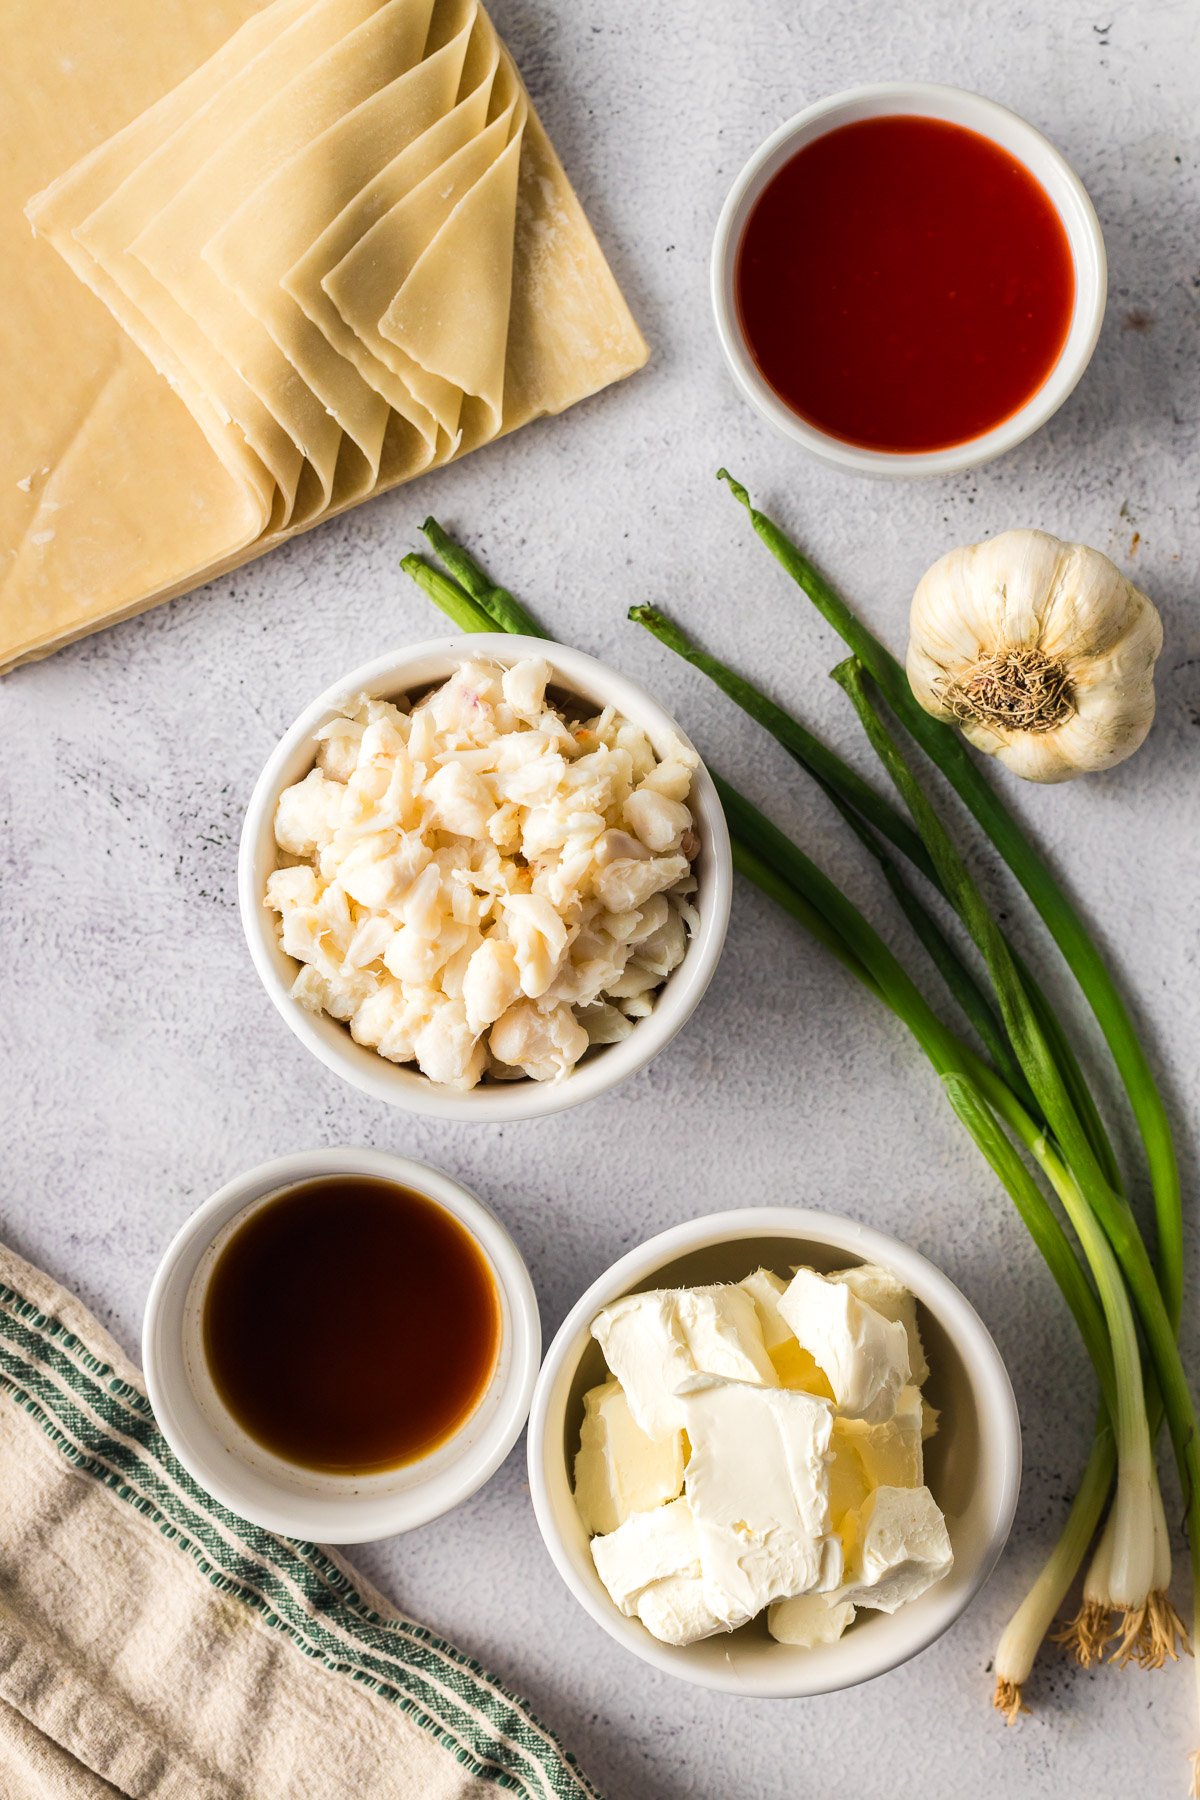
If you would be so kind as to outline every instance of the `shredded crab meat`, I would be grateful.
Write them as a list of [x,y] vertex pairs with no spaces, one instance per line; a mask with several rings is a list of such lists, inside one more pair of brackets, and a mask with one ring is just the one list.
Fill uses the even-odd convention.
[[273,825],[282,863],[268,878],[265,904],[279,915],[280,946],[301,965],[293,998],[346,1024],[355,1039],[392,1061],[415,1064],[431,1080],[463,1090],[486,1078],[561,1081],[591,1047],[619,1043],[652,1008],[657,991],[682,960],[698,924],[692,866],[700,846],[688,802],[698,758],[678,737],[658,744],[609,707],[594,718],[566,719],[546,697],[553,670],[544,658],[528,658],[508,669],[474,658],[411,709],[357,693],[317,732],[315,767],[279,796]]

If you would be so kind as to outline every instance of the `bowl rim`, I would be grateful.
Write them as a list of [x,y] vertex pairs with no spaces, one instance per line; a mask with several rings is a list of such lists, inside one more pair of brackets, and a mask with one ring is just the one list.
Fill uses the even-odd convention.
[[[1022,1454],[1020,1419],[1010,1377],[990,1332],[962,1291],[931,1261],[896,1238],[848,1217],[805,1207],[757,1207],[716,1213],[673,1226],[623,1255],[590,1285],[571,1308],[549,1345],[535,1386],[528,1423],[527,1454],[531,1495],[538,1526],[550,1558],[577,1601],[601,1628],[641,1660],[671,1675],[705,1689],[758,1698],[799,1698],[840,1691],[885,1674],[928,1648],[958,1620],[990,1575],[1009,1537],[1019,1495]],[[552,1457],[562,1456],[560,1419],[550,1420],[550,1406],[573,1351],[598,1311],[685,1253],[725,1243],[773,1237],[805,1239],[889,1268],[921,1299],[934,1294],[938,1320],[951,1335],[974,1383],[984,1390],[999,1454],[985,1460],[978,1483],[990,1493],[988,1538],[967,1578],[937,1605],[937,1587],[922,1597],[922,1608],[901,1645],[861,1658],[861,1666],[847,1676],[832,1677],[820,1651],[809,1652],[800,1673],[781,1658],[779,1675],[769,1679],[739,1671],[731,1658],[720,1664],[688,1660],[688,1650],[662,1644],[614,1606],[596,1582],[583,1579],[559,1528],[546,1474]],[[570,1366],[572,1375],[586,1341]]]
[[[372,1148],[342,1147],[299,1152],[265,1161],[229,1180],[191,1213],[172,1237],[156,1268],[146,1300],[141,1341],[143,1367],[151,1409],[167,1443],[188,1474],[219,1502],[253,1523],[286,1536],[335,1544],[370,1541],[412,1530],[439,1517],[465,1501],[490,1479],[513,1447],[526,1421],[541,1353],[541,1316],[529,1271],[509,1232],[489,1206],[461,1183],[432,1165]],[[210,1245],[238,1214],[274,1192],[326,1175],[365,1175],[410,1187],[452,1214],[478,1242],[488,1258],[508,1311],[508,1357],[493,1411],[476,1440],[426,1478],[397,1493],[347,1491],[344,1495],[302,1494],[271,1486],[267,1499],[258,1490],[270,1484],[261,1475],[256,1480],[236,1456],[220,1449],[210,1427],[196,1425],[197,1406],[184,1363],[184,1317],[192,1278]]]
[[259,855],[280,789],[299,776],[284,773],[317,726],[340,711],[345,700],[362,691],[388,698],[428,679],[405,671],[441,660],[448,665],[444,679],[472,655],[506,664],[541,655],[586,698],[587,685],[654,737],[671,733],[694,748],[679,724],[641,685],[584,652],[547,640],[496,632],[430,639],[395,649],[337,678],[307,705],[279,739],[258,776],[246,806],[238,852],[238,904],[251,959],[271,1001],[291,1030],[327,1068],[373,1098],[419,1115],[475,1123],[503,1123],[549,1116],[604,1094],[637,1073],[674,1039],[700,1003],[719,962],[728,926],[733,888],[732,851],[721,801],[702,759],[695,772],[689,801],[702,841],[700,925],[680,965],[660,988],[654,1009],[625,1040],[586,1060],[559,1083],[524,1080],[480,1086],[466,1092],[440,1087],[407,1066],[394,1064],[349,1039],[344,1026],[293,1001],[279,965],[281,954],[258,876]]
[[[1069,397],[1089,364],[1102,326],[1107,292],[1107,259],[1102,231],[1089,195],[1067,159],[1039,130],[1010,108],[966,89],[941,83],[890,81],[852,87],[819,100],[782,123],[751,155],[729,190],[717,221],[710,263],[710,293],[720,347],[739,389],[760,414],[811,456],[845,471],[885,478],[910,478],[963,471],[1006,453],[1045,424]],[[845,442],[802,419],[772,389],[755,364],[740,328],[733,285],[737,252],[748,214],[767,181],[800,146],[851,120],[910,111],[962,125],[1009,150],[1021,160],[1046,191],[1068,237],[1075,273],[1075,297],[1067,337],[1054,367],[1021,408],[985,433],[944,449],[925,452],[879,451]]]

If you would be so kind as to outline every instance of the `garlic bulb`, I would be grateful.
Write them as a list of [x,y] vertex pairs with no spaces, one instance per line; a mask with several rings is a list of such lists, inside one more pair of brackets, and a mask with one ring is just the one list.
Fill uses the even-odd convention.
[[1154,717],[1153,667],[1162,645],[1162,622],[1153,604],[1101,552],[1035,530],[1021,529],[946,553],[922,578],[912,600],[907,672],[915,698],[932,715],[959,725],[975,748],[998,758],[1024,779],[1052,784],[1116,765],[1142,744]]

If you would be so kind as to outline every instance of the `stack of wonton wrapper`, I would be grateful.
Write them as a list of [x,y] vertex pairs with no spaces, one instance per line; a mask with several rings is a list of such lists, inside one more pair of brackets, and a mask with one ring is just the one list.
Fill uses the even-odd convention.
[[6,426],[0,452],[0,670],[202,582],[340,510],[597,391],[642,365],[647,351],[502,42],[475,0],[225,0],[5,0],[0,235],[7,271],[0,303],[0,367]]

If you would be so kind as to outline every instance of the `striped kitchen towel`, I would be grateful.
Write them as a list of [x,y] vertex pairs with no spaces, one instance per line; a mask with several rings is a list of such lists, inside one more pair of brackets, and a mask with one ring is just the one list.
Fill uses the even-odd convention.
[[156,1425],[138,1372],[76,1298],[0,1246],[0,1795],[21,1800],[428,1800],[480,1800],[496,1790],[536,1800],[580,1800],[597,1792],[523,1702],[435,1633],[401,1616],[332,1551],[255,1528],[211,1499],[178,1464]]

